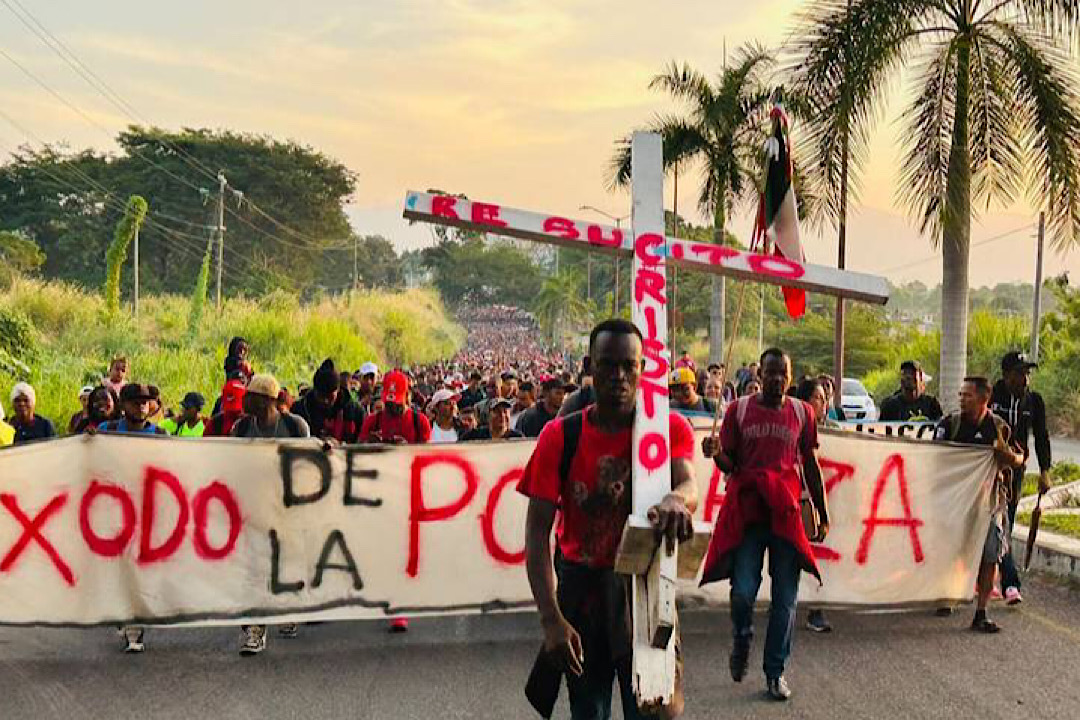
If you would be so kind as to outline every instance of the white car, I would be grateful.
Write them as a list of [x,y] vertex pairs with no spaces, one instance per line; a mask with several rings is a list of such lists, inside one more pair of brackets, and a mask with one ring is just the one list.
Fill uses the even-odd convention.
[[877,422],[879,416],[879,412],[872,397],[860,381],[850,378],[844,378],[842,382],[842,390],[841,403],[847,421]]

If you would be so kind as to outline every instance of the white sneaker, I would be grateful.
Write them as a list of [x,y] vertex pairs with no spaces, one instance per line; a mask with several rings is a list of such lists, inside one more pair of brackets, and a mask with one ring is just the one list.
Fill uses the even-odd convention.
[[1015,606],[1020,604],[1024,601],[1018,588],[1011,586],[1005,589],[1004,597],[1008,606]]
[[127,626],[120,629],[125,641],[124,653],[141,653],[145,651],[144,636],[144,631],[141,627]]
[[243,635],[243,641],[239,651],[241,656],[250,656],[260,653],[266,649],[266,627],[259,625],[251,625],[242,627]]

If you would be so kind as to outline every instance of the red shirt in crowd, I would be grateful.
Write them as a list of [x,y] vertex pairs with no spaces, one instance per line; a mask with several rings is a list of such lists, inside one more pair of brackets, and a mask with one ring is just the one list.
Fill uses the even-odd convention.
[[[608,434],[593,426],[590,409],[585,411],[579,443],[564,487],[560,477],[563,442],[563,417],[551,422],[542,431],[516,490],[529,497],[545,500],[559,505],[558,541],[561,553],[567,560],[597,568],[613,568],[623,528],[632,508],[631,468],[632,429]],[[693,431],[687,420],[672,412],[669,422],[672,458],[692,459],[694,450]]]
[[378,442],[372,435],[376,432],[381,438],[382,442],[389,443],[397,436],[403,437],[408,444],[423,444],[429,441],[431,433],[431,424],[427,417],[411,408],[407,408],[403,414],[397,416],[391,415],[385,411],[370,415],[364,420],[359,439],[363,443]]
[[[721,447],[725,455],[735,460],[737,471],[732,479],[737,486],[739,475],[743,472],[753,470],[771,470],[780,472],[796,499],[801,495],[801,461],[818,447],[814,410],[808,403],[786,396],[780,409],[771,409],[760,404],[758,395],[748,399],[745,415],[739,423],[737,405],[730,405],[725,413],[720,432]],[[769,510],[752,484],[738,487],[740,502],[745,523],[769,522]],[[793,403],[801,403],[804,411],[801,424]]]

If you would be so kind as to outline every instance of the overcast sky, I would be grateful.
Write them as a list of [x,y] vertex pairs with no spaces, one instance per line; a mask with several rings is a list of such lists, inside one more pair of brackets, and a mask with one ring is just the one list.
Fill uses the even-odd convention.
[[[404,191],[434,187],[512,206],[579,217],[581,205],[594,205],[619,216],[628,210],[628,195],[607,191],[606,172],[615,139],[659,113],[677,110],[665,96],[648,90],[649,79],[671,60],[684,61],[711,75],[723,68],[725,40],[729,53],[751,39],[777,47],[789,37],[801,0],[686,0],[665,4],[635,0],[305,0],[188,0],[184,3],[123,0],[17,0],[144,116],[162,127],[216,127],[288,137],[330,154],[359,174],[358,189],[348,211],[359,233],[383,233],[403,249],[430,242],[430,233],[400,220]],[[0,57],[0,107],[41,139],[111,149],[110,136],[130,122],[68,68],[0,3],[0,47],[94,120],[89,123]],[[849,232],[849,268],[884,274],[895,282],[918,278],[933,284],[941,279],[940,261],[895,201],[899,156],[895,119],[904,106],[904,87],[897,83],[884,118],[876,130],[862,195]],[[978,285],[1034,278],[1034,212],[1021,205],[985,212],[972,228],[973,243],[1009,233],[972,251],[972,283]],[[831,231],[804,239],[811,262],[836,263],[835,237]],[[691,205],[698,179],[688,176],[680,181],[680,213],[702,223]],[[0,153],[31,140],[0,118]],[[1075,254],[1047,256],[1047,275],[1080,268]],[[734,221],[736,234],[748,238],[749,217]]]

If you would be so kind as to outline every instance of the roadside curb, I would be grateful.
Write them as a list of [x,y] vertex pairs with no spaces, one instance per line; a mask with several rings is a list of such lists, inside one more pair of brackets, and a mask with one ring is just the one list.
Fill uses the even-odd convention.
[[[1030,570],[1036,570],[1050,573],[1058,576],[1080,581],[1080,540],[1074,539],[1040,529],[1033,552]],[[1013,530],[1012,540],[1013,544],[1013,556],[1018,566],[1023,564],[1029,528],[1016,523]]]

